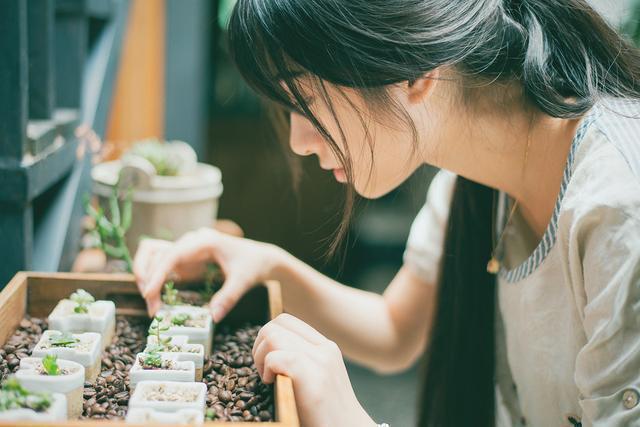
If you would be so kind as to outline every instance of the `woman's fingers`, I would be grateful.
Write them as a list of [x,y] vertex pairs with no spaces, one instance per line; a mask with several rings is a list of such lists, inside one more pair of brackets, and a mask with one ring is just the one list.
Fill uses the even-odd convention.
[[169,249],[171,245],[171,242],[155,239],[142,239],[134,258],[133,266],[133,270],[140,293],[143,293],[157,259],[161,254]]
[[271,322],[262,328],[259,334],[259,338],[255,341],[252,353],[255,365],[260,377],[263,377],[264,373],[265,359],[269,353],[282,350],[293,351],[297,351],[306,354],[310,357],[315,353],[314,346],[299,335],[273,322]]
[[284,313],[276,317],[272,322],[300,335],[309,342],[316,345],[324,344],[329,340],[311,326],[296,317],[286,313]]
[[270,384],[274,382],[277,375],[284,375],[291,378],[294,382],[305,374],[302,371],[312,372],[318,370],[313,366],[313,362],[308,358],[295,351],[285,350],[276,350],[267,354],[264,361],[264,372],[261,380],[266,384]]
[[211,314],[214,322],[217,323],[221,321],[231,310],[237,303],[244,294],[250,285],[245,279],[236,274],[230,273],[229,272],[222,287],[212,298],[209,305]]

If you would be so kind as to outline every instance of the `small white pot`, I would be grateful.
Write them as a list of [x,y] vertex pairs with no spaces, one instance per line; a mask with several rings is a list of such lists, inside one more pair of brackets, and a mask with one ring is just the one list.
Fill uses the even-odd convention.
[[[169,330],[162,332],[161,335],[174,337],[183,335],[188,337],[188,342],[192,344],[199,344],[203,345],[206,357],[210,355],[212,345],[214,328],[213,322],[209,311],[205,308],[190,306],[175,306],[168,310],[162,310],[158,312],[158,315],[163,317],[162,325],[169,326]],[[171,323],[172,316],[183,313],[188,314],[195,318],[203,320],[203,327],[178,326]]]
[[199,382],[190,382],[152,381],[143,381],[139,383],[130,399],[129,404],[129,409],[148,408],[163,412],[175,412],[182,409],[193,409],[198,411],[204,413],[206,400],[207,388],[206,384]]
[[88,313],[75,313],[73,309],[77,306],[73,301],[63,298],[49,315],[48,320],[50,329],[64,332],[77,333],[94,332],[101,335],[102,349],[110,345],[115,333],[115,316],[116,312],[115,305],[112,301],[96,301],[88,305]]
[[[201,381],[203,377],[204,356],[205,358],[204,346],[200,344],[192,344],[188,342],[188,337],[183,335],[171,337],[171,345],[173,345],[180,348],[180,351],[163,351],[159,353],[168,356],[175,355],[178,361],[190,361],[194,363],[195,369],[195,381]],[[153,335],[147,337],[147,346],[153,345],[157,345],[157,338]]]
[[135,389],[138,384],[143,381],[158,381],[195,382],[195,366],[193,362],[189,361],[179,361],[177,356],[169,353],[161,354],[161,358],[163,362],[167,361],[171,361],[174,365],[173,369],[143,369],[139,359],[145,353],[138,353],[134,364],[129,373],[130,389]]
[[41,338],[32,351],[32,356],[42,358],[49,354],[55,355],[61,360],[68,360],[76,362],[82,365],[85,369],[85,381],[94,382],[101,370],[101,338],[100,334],[94,332],[90,332],[79,334],[72,334],[72,336],[81,341],[74,347],[52,347],[50,344],[50,338],[60,334],[63,332],[52,330],[48,330],[43,333]]
[[15,409],[3,412],[0,412],[0,422],[15,421],[51,422],[67,420],[67,404],[65,395],[60,393],[53,393],[51,405],[46,411],[41,412],[37,412],[31,409]]
[[67,417],[71,419],[77,418],[82,414],[83,406],[83,390],[85,374],[83,366],[78,363],[67,360],[58,360],[59,369],[68,370],[69,374],[63,375],[49,376],[40,374],[40,369],[42,365],[42,359],[30,357],[21,359],[20,364],[20,368],[16,373],[16,377],[24,388],[29,391],[36,392],[48,392],[53,393],[57,392],[65,394],[67,405]]
[[204,412],[194,409],[182,409],[171,413],[158,411],[150,408],[133,408],[128,411],[126,419],[126,423],[139,424],[149,424],[154,425],[161,424],[184,425],[202,425],[204,422]]

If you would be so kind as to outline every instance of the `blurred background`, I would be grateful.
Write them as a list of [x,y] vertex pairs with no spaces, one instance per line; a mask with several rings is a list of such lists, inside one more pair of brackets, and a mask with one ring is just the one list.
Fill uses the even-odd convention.
[[[217,217],[234,220],[249,238],[276,243],[323,272],[359,288],[382,292],[400,266],[411,221],[423,203],[434,170],[424,167],[398,190],[376,201],[358,200],[343,257],[323,257],[341,216],[344,189],[310,157],[302,160],[303,177],[298,193],[294,192],[282,144],[275,139],[259,99],[246,87],[231,64],[225,50],[225,25],[235,0],[4,0],[0,23],[0,211],[0,236],[6,243],[1,248],[0,283],[4,285],[17,270],[70,271],[83,245],[84,197],[91,192],[91,167],[96,158],[115,159],[136,141],[148,138],[186,141],[202,161],[220,168],[224,187]],[[374,417],[396,426],[411,426],[415,421],[416,368],[400,375],[381,377],[356,366],[348,366],[359,398]],[[612,23],[634,39],[640,39],[640,3],[632,0],[590,0]]]

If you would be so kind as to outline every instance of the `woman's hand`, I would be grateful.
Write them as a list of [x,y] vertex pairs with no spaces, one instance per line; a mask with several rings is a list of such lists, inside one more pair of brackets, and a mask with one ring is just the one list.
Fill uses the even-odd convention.
[[142,241],[134,259],[134,273],[141,293],[147,302],[149,314],[154,315],[161,305],[160,296],[164,284],[167,280],[190,281],[201,279],[204,275],[208,263],[214,262],[219,265],[225,276],[225,281],[221,290],[215,294],[210,303],[211,312],[215,322],[219,322],[251,287],[268,279],[274,267],[280,250],[274,246],[268,244],[228,235],[209,228],[205,228],[187,233],[174,243],[162,240],[148,239]]
[[353,391],[340,350],[336,344],[326,338],[309,325],[290,315],[283,314],[267,324],[259,332],[253,348],[253,355],[256,367],[264,383],[273,383],[278,373],[292,378],[297,406],[302,424],[306,427],[342,426],[357,427],[376,425],[360,405]]

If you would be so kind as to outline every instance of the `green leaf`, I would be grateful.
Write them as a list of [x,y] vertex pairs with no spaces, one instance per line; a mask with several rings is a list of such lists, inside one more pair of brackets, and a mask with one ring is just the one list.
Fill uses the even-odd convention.
[[57,356],[47,354],[42,360],[42,365],[47,375],[54,376],[59,375],[59,367],[57,361]]
[[141,360],[143,367],[150,367],[161,368],[162,366],[162,358],[160,354],[158,353],[146,353],[142,355],[141,356]]
[[115,228],[120,227],[120,211],[118,201],[117,189],[115,192],[114,190],[109,200],[109,204],[111,216],[111,222]]
[[171,320],[171,324],[178,326],[183,326],[185,325],[187,321],[191,319],[190,315],[186,313],[180,313],[178,314],[173,316]]
[[[72,347],[81,341],[68,332],[64,332],[56,335],[51,335],[49,338],[49,343],[54,347]],[[79,312],[78,310],[79,306],[74,309],[75,312]]]
[[133,203],[132,202],[133,192],[131,188],[128,189],[127,194],[123,204],[122,221],[121,227],[124,235],[131,225],[132,219],[132,207]]

